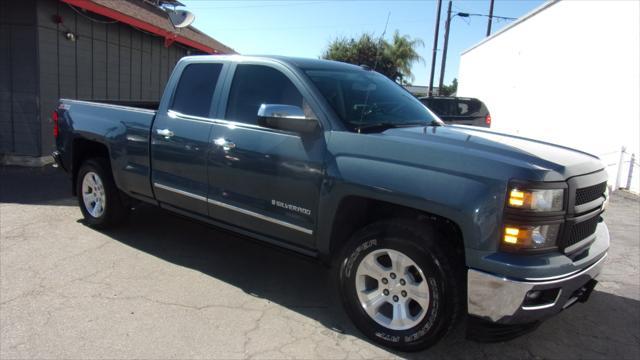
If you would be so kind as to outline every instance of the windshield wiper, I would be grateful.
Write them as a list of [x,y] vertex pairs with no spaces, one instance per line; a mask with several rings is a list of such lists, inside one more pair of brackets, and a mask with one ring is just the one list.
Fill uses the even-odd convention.
[[403,123],[382,122],[378,123],[365,124],[354,127],[355,131],[359,133],[366,132],[383,131],[392,128],[414,127],[419,126],[439,126],[442,124],[432,121],[431,123],[425,122]]

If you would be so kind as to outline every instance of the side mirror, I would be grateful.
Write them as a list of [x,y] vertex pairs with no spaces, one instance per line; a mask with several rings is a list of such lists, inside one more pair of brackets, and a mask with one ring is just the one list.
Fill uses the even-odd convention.
[[315,131],[319,126],[318,120],[314,118],[310,118],[306,117],[302,109],[297,106],[278,104],[262,104],[259,109],[257,116],[259,125],[265,127],[299,133],[310,133]]

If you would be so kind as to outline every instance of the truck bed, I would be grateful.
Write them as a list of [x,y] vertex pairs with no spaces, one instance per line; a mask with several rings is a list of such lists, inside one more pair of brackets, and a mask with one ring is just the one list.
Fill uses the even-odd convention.
[[[76,138],[80,136],[88,140],[103,143],[110,151],[111,162],[113,169],[114,179],[119,188],[126,189],[133,194],[152,197],[151,187],[149,182],[150,170],[150,130],[156,113],[158,102],[109,100],[100,102],[65,99],[61,99],[59,110],[63,110],[65,121],[60,121],[61,135],[57,140],[65,148],[72,148]],[[72,162],[71,158],[67,160],[68,164]]]

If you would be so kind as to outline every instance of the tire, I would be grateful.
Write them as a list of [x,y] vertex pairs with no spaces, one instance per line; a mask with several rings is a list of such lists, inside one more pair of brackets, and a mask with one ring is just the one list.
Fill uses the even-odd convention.
[[87,225],[97,229],[105,229],[119,225],[127,219],[130,209],[126,204],[120,192],[116,186],[112,175],[108,160],[103,158],[93,158],[84,161],[79,170],[76,185],[76,193],[78,197],[79,205],[84,218]]
[[434,345],[456,325],[463,310],[463,282],[459,276],[463,270],[451,266],[457,263],[451,252],[441,244],[445,239],[429,225],[402,219],[396,219],[372,224],[355,233],[345,246],[341,256],[338,279],[342,301],[348,314],[358,329],[372,340],[387,347],[406,352],[422,350]]

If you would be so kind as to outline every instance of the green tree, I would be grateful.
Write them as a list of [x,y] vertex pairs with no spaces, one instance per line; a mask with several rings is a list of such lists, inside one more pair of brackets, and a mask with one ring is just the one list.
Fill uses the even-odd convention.
[[446,96],[448,96],[456,93],[457,92],[458,82],[456,77],[452,81],[451,85],[443,85],[443,89],[439,89],[439,95]]
[[416,52],[417,47],[423,46],[423,42],[419,39],[413,39],[406,35],[401,35],[396,31],[391,42],[381,39],[376,39],[370,34],[363,34],[358,38],[337,38],[331,42],[323,53],[321,57],[325,59],[340,61],[358,65],[366,65],[395,81],[401,84],[409,84],[414,78],[410,68],[414,63],[423,61],[422,57]]

